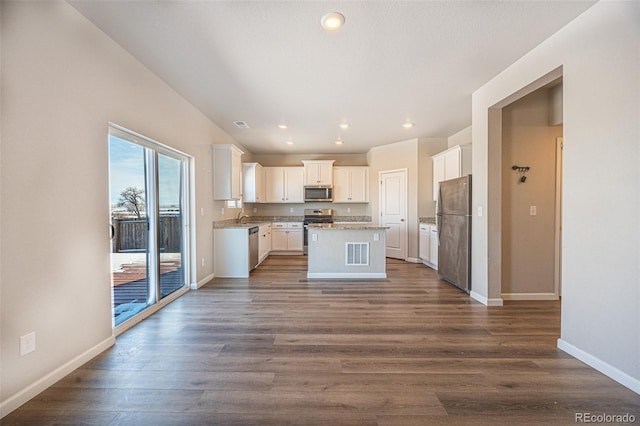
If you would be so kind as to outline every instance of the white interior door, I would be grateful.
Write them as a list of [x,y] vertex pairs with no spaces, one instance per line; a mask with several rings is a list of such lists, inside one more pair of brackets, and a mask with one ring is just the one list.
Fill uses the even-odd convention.
[[380,225],[388,227],[386,234],[386,256],[392,258],[406,260],[407,254],[407,169],[402,170],[386,171],[380,172]]

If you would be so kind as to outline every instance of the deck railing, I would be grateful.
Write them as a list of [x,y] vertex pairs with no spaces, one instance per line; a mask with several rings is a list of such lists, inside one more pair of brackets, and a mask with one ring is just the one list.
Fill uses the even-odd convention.
[[[114,218],[112,221],[114,229],[114,237],[112,241],[112,252],[146,251],[147,246],[147,219],[128,219]],[[167,253],[177,253],[181,252],[181,237],[180,233],[181,219],[180,215],[161,215],[159,218],[159,231],[160,251]]]

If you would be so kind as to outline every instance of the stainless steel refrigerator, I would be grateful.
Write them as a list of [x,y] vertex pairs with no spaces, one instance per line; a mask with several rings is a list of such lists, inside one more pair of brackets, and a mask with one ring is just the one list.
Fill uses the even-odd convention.
[[470,271],[471,261],[471,175],[463,177],[440,182],[437,208],[438,246],[438,274],[445,280],[466,292],[469,293],[471,288],[471,275]]

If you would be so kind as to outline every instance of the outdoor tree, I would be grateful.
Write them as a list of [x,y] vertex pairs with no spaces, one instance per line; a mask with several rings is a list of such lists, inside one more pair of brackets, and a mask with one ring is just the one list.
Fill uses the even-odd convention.
[[133,187],[128,187],[120,193],[120,198],[118,204],[121,207],[125,207],[129,211],[134,213],[139,220],[141,217],[141,212],[145,209],[144,189]]

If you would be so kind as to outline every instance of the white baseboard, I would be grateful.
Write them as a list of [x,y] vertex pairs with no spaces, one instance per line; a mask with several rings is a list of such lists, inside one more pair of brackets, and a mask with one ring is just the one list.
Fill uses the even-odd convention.
[[422,263],[422,260],[418,258],[416,258],[408,257],[406,261],[412,263]]
[[107,349],[115,344],[115,336],[113,335],[53,371],[8,398],[0,403],[0,418],[4,417],[48,388]]
[[215,277],[215,273],[212,273],[196,283],[191,283],[190,285],[190,289],[192,290],[196,290],[200,288],[210,281]]
[[307,278],[310,279],[386,279],[388,274],[384,273],[307,273]]
[[528,301],[534,300],[539,301],[558,300],[558,296],[554,293],[501,293],[502,300],[508,300],[519,301],[530,300]]
[[472,290],[470,293],[470,297],[475,300],[485,305],[486,306],[503,306],[503,299],[501,298],[489,299],[482,295]]
[[635,378],[592,355],[561,339],[561,338],[557,340],[557,347],[567,353],[597,370],[607,376],[638,394],[640,394],[640,379]]

